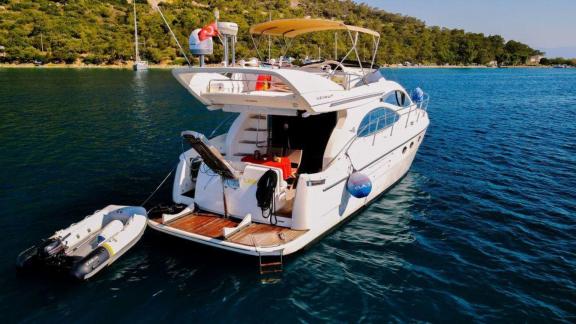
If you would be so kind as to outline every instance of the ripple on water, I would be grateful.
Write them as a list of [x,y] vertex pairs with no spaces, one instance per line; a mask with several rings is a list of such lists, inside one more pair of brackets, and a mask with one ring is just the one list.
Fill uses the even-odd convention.
[[[422,86],[432,96],[429,111],[432,122],[412,168],[403,181],[339,229],[285,263],[285,272],[276,280],[264,280],[256,273],[257,261],[170,239],[148,231],[143,241],[103,273],[87,283],[77,284],[62,279],[15,274],[12,263],[17,250],[109,203],[136,204],[142,201],[174,164],[181,149],[179,132],[191,128],[208,134],[225,115],[204,110],[165,70],[134,74],[128,71],[0,70],[0,199],[2,231],[0,262],[1,279],[0,311],[8,321],[96,321],[107,320],[224,322],[229,321],[312,322],[316,321],[365,322],[563,321],[573,323],[576,317],[576,256],[573,249],[576,244],[576,124],[572,120],[576,110],[576,72],[547,69],[498,69],[384,70],[384,75],[411,88]],[[169,187],[160,192],[168,199]]]

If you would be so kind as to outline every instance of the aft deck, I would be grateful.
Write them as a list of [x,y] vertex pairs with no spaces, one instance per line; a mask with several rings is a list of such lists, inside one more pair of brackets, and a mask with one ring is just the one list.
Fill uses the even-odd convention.
[[227,242],[244,245],[252,247],[273,247],[288,243],[296,239],[307,232],[268,224],[253,223],[227,238],[223,238],[223,229],[226,227],[232,228],[238,225],[240,221],[230,218],[225,218],[216,214],[201,212],[195,212],[163,224],[161,217],[151,218],[152,221],[165,226],[190,233],[203,236],[210,239],[218,239]]

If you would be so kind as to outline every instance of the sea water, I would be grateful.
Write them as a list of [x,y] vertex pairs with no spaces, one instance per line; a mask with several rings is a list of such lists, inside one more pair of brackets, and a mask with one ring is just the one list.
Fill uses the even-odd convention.
[[[87,282],[79,283],[54,275],[17,273],[14,264],[17,253],[50,234],[109,204],[139,205],[178,161],[183,145],[178,134],[185,129],[208,133],[229,114],[207,111],[173,79],[169,71],[72,70],[74,69],[0,69],[0,291],[0,315],[7,321],[94,322],[111,321],[196,321],[209,322],[242,321],[307,322],[322,321],[366,322],[445,321],[575,322],[576,316],[576,69],[385,69],[381,73],[411,89],[419,86],[430,95],[430,127],[410,172],[395,188],[343,226],[303,252],[289,258],[278,280],[265,280],[257,273],[257,260],[204,247],[148,231],[141,242],[109,268]],[[159,191],[153,202],[170,199],[170,183]]]

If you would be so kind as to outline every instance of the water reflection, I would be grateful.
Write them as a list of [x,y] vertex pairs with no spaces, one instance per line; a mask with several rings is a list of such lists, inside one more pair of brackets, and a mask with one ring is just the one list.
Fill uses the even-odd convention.
[[132,110],[136,118],[138,125],[134,125],[136,130],[143,125],[140,124],[151,125],[151,118],[149,113],[151,100],[150,95],[151,90],[149,86],[149,71],[145,70],[143,71],[134,71],[132,81],[130,85],[131,87],[131,98],[130,102],[133,109]]
[[[208,112],[175,81],[168,71],[112,71],[14,70],[0,72],[0,138],[2,227],[0,279],[3,317],[6,322],[102,321],[120,317],[147,321],[255,321],[254,304],[265,309],[257,314],[258,321],[425,322],[461,322],[513,318],[523,321],[570,321],[574,316],[572,279],[573,275],[574,219],[574,146],[568,143],[575,131],[574,123],[554,123],[569,118],[576,110],[576,72],[541,69],[388,70],[408,88],[420,86],[431,92],[433,123],[409,174],[393,189],[354,218],[301,253],[287,258],[280,282],[263,285],[255,259],[206,248],[148,230],[144,238],[113,265],[88,282],[76,283],[51,276],[15,274],[13,263],[17,251],[107,204],[139,204],[172,167],[181,148],[179,132],[187,128],[207,133],[226,116],[221,112]],[[532,118],[526,111],[538,111],[538,118]],[[526,78],[541,85],[536,88]]]

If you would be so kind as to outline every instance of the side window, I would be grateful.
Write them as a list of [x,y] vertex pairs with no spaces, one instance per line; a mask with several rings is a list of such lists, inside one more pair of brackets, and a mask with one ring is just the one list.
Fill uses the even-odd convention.
[[400,91],[394,91],[389,94],[384,100],[384,102],[393,105],[401,107],[408,107],[411,103],[410,99],[408,98],[404,92]]
[[398,114],[394,111],[390,109],[386,108],[376,108],[368,113],[363,119],[360,124],[357,133],[359,137],[365,137],[373,134],[379,131],[389,127],[393,125],[399,118]]

